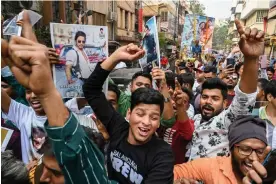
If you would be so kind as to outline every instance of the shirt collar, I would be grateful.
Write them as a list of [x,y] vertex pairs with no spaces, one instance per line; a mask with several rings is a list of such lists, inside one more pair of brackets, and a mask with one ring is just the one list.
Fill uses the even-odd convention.
[[[219,168],[223,174],[224,175],[232,182],[230,183],[235,183],[237,182],[236,179],[235,175],[233,171],[232,164],[232,157],[230,156],[228,157],[216,157],[218,158]],[[233,180],[235,181],[232,181]]]

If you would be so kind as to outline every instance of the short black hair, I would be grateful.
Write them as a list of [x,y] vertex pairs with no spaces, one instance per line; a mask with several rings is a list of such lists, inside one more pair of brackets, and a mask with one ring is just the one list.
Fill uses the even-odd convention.
[[183,83],[184,84],[188,83],[191,87],[193,87],[195,80],[192,74],[190,73],[182,73],[184,74],[180,74],[176,77],[178,78],[178,81],[182,87]]
[[100,28],[100,30],[103,30],[103,28]]
[[121,93],[120,90],[119,90],[117,85],[110,83],[108,85],[108,91],[111,91],[115,93],[117,97],[117,100],[119,100],[120,94]]
[[244,64],[242,61],[241,63],[237,63],[235,66],[235,72],[238,73],[240,69]]
[[76,42],[77,38],[81,36],[85,38],[86,41],[86,34],[82,31],[77,31],[75,35],[75,40]]
[[268,67],[267,70],[268,71],[272,72],[274,75],[275,71],[273,67]]
[[162,94],[158,91],[152,88],[139,88],[133,92],[131,96],[131,108],[130,106],[131,112],[137,105],[142,104],[152,104],[159,105],[160,107],[160,115],[162,114],[164,107],[164,98]]
[[222,95],[224,100],[227,99],[227,93],[228,89],[227,86],[221,79],[217,78],[213,78],[205,80],[203,84],[202,83],[202,88],[201,95],[205,89],[217,89],[221,90]]
[[17,160],[13,154],[13,152],[9,150],[8,150],[1,153],[1,183],[4,184],[30,184],[29,173],[27,168],[23,162],[19,160]]
[[205,66],[204,69],[204,73],[208,73],[212,72],[214,74],[218,73],[217,72],[217,68],[214,66]]
[[182,91],[187,94],[189,98],[189,102],[191,103],[194,96],[192,91],[185,87],[182,87]]
[[269,82],[268,80],[263,78],[259,78],[258,81],[259,82],[262,89],[264,90],[266,86]]
[[176,75],[174,73],[170,72],[166,72],[165,75],[167,86],[173,88],[171,89],[175,89],[175,79]]
[[269,83],[265,86],[264,90],[265,94],[266,99],[267,97],[267,95],[270,94],[275,98],[276,98],[276,80],[273,80],[269,81]]
[[152,84],[152,76],[148,73],[143,71],[139,71],[137,72],[132,76],[132,81],[131,79],[132,82],[137,78],[140,76],[147,78],[151,81]]

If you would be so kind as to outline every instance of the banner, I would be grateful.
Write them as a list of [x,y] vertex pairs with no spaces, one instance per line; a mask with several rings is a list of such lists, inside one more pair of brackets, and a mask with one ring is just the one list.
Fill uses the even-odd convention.
[[181,51],[184,58],[189,57],[193,57],[192,54],[191,48],[193,45],[195,40],[198,40],[200,45],[202,46],[202,50],[207,50],[212,48],[212,41],[214,28],[215,20],[214,18],[204,16],[192,15],[186,15],[185,17],[185,21],[183,29],[181,45]]
[[144,57],[139,60],[140,65],[143,71],[150,72],[153,67],[158,66],[160,69],[160,54],[159,43],[158,34],[157,30],[156,17],[154,16],[147,21],[145,26],[144,27],[144,33],[141,43],[141,45],[146,52]]
[[[104,61],[108,56],[108,28],[105,26],[77,25],[73,24],[68,24],[50,23],[50,28],[52,45],[56,49],[59,56],[60,64],[56,64],[53,68],[53,72],[54,80],[56,87],[61,94],[63,98],[84,97],[82,86],[85,81],[90,75],[94,70],[98,62]],[[107,81],[103,88],[105,93],[107,92]]]

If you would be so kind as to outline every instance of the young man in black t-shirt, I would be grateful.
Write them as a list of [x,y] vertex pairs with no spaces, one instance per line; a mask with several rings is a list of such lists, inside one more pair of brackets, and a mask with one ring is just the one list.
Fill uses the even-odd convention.
[[116,112],[112,106],[108,103],[102,90],[104,82],[112,69],[121,61],[131,61],[139,59],[144,55],[144,51],[139,48],[135,45],[129,44],[118,49],[105,61],[101,64],[98,64],[94,71],[83,86],[85,97],[97,116],[105,126],[110,136],[110,144],[107,153],[107,166],[109,178],[118,182],[121,184],[130,183],[141,184],[139,183],[152,184],[173,183],[173,167],[174,161],[172,152],[168,144],[155,136],[155,132],[160,124],[160,119],[164,106],[164,98],[157,90],[146,88],[140,88],[134,91],[131,97],[131,106],[127,114],[126,119]]

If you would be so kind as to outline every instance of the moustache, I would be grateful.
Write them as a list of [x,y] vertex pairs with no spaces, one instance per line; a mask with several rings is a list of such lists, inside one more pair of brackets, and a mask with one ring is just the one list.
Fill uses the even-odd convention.
[[207,104],[203,106],[202,109],[206,109],[214,111],[214,108],[208,104]]

